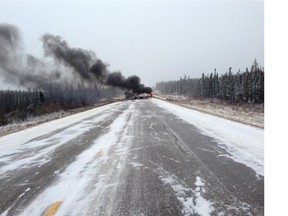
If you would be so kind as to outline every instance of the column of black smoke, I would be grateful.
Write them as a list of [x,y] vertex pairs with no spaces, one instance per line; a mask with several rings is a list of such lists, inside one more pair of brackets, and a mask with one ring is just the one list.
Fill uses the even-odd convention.
[[152,89],[141,84],[141,79],[137,76],[130,76],[126,78],[119,72],[109,72],[106,65],[99,59],[97,59],[94,52],[81,49],[77,48],[73,48],[69,47],[68,43],[59,36],[55,36],[50,34],[45,34],[42,38],[44,51],[46,56],[52,56],[56,60],[72,68],[75,72],[79,74],[82,79],[89,81],[98,81],[106,85],[117,87],[124,89],[131,90],[135,93],[151,93]]
[[[0,75],[8,82],[28,87],[46,88],[45,86],[59,82],[61,75],[59,69],[53,69],[41,60],[31,55],[25,54],[22,48],[21,34],[17,27],[9,24],[0,24]],[[114,72],[110,73],[107,69],[107,65],[103,63],[100,59],[97,59],[95,54],[93,51],[89,51],[78,48],[71,48],[60,36],[56,36],[49,34],[45,34],[42,38],[44,51],[46,56],[51,56],[60,63],[61,63],[71,68],[79,75],[81,79],[88,83],[99,82],[106,85],[117,87],[124,89],[131,90],[136,93],[149,93],[153,91],[150,87],[146,87],[142,84],[138,76],[131,76],[126,78],[119,72]]]

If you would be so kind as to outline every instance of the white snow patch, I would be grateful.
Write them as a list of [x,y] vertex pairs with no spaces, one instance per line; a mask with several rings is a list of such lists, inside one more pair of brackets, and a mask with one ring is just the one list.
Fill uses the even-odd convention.
[[117,169],[121,169],[122,165],[121,167],[121,163],[118,162],[116,167]]
[[213,203],[203,198],[201,194],[206,192],[205,188],[204,187],[204,183],[200,177],[198,175],[196,178],[196,182],[193,184],[197,186],[195,190],[196,192],[196,203],[195,207],[198,214],[203,215],[208,215],[215,210],[213,206],[212,205]]
[[251,168],[254,169],[257,174],[264,176],[264,130],[254,127],[207,114],[172,104],[168,102],[156,99],[152,99],[151,101],[158,106],[163,108],[179,117],[181,119],[187,122],[196,126],[204,134],[214,138],[218,143],[220,145],[226,149],[229,153],[233,155],[233,159],[238,162],[242,163]]
[[203,183],[201,179],[198,175],[196,178],[196,182],[194,184],[198,187],[204,187],[204,181]]
[[141,150],[144,148],[142,147],[138,147],[140,148],[135,148],[130,150],[129,152],[131,152]]
[[7,216],[11,208],[10,206],[9,208],[4,211],[1,215],[2,216]]
[[181,162],[172,158],[166,157],[167,156],[162,156],[162,158],[166,158],[167,159],[175,162],[176,163],[181,163]]
[[206,199],[202,196],[205,192],[204,185],[204,183],[199,176],[196,177],[196,181],[194,184],[198,187],[194,190],[186,185],[184,181],[180,179],[176,176],[171,174],[167,171],[160,167],[156,170],[159,172],[161,181],[165,184],[169,184],[175,193],[178,200],[182,205],[182,214],[185,216],[195,215],[196,214],[200,216],[210,216],[213,211],[215,210],[212,202]]
[[19,195],[19,198],[23,197],[25,194],[27,192],[31,190],[31,188],[27,188],[23,193]]
[[144,166],[144,165],[136,162],[132,162],[127,164],[132,165],[133,168],[137,168],[137,169]]

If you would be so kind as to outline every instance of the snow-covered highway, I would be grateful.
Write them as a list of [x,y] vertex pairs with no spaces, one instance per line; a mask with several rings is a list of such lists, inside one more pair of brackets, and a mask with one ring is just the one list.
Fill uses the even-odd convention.
[[115,103],[36,126],[7,136],[0,137],[0,215],[7,215],[103,215],[204,215],[234,215],[264,215],[264,173],[263,169],[264,143],[264,131],[260,129],[194,111],[156,99],[148,99]]

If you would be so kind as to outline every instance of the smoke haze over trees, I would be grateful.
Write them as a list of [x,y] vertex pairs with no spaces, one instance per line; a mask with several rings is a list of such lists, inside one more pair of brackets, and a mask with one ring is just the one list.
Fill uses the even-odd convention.
[[125,90],[136,93],[151,93],[152,89],[141,83],[141,79],[137,75],[126,77],[119,71],[113,72],[108,71],[108,64],[104,63],[101,59],[97,58],[95,52],[78,48],[72,48],[63,38],[48,33],[43,35],[41,39],[44,51],[45,59],[40,59],[24,52],[20,30],[16,26],[8,24],[0,24],[0,75],[6,82],[29,89],[29,91],[3,90],[0,91],[0,125],[5,124],[16,119],[24,119],[29,115],[34,115],[66,109],[75,108],[96,103],[103,99],[109,100],[113,97],[118,96]]
[[16,83],[28,87],[36,87],[42,89],[48,84],[51,85],[61,81],[63,75],[72,71],[72,77],[70,73],[71,82],[77,84],[80,80],[88,85],[102,84],[114,87],[117,87],[139,93],[150,93],[152,89],[142,84],[140,78],[136,75],[125,78],[119,71],[111,73],[107,70],[108,65],[104,63],[101,59],[97,58],[95,53],[93,51],[70,47],[68,43],[59,36],[56,36],[48,33],[43,35],[41,38],[43,45],[45,57],[51,57],[55,61],[53,65],[48,63],[33,56],[25,54],[22,48],[22,42],[20,33],[17,27],[7,24],[0,24],[0,66],[1,76],[3,76],[7,82]]
[[30,116],[36,116],[47,113],[56,112],[62,110],[67,110],[87,106],[104,101],[108,101],[112,100],[115,95],[123,94],[123,92],[116,88],[100,88],[81,86],[80,82],[78,86],[70,85],[66,84],[62,85],[51,85],[50,87],[46,87],[44,91],[36,89],[26,91],[14,90],[0,90],[0,126],[7,124],[14,121],[24,120]]
[[255,59],[250,71],[247,67],[245,72],[240,72],[240,71],[235,74],[232,73],[232,68],[229,68],[229,71],[219,76],[216,70],[212,73],[208,75],[202,74],[202,78],[192,78],[185,76],[176,81],[160,82],[156,83],[156,90],[158,90],[162,93],[169,94],[179,94],[188,96],[192,98],[214,98],[227,100],[233,102],[241,102],[260,103],[264,103],[264,69],[260,67]]

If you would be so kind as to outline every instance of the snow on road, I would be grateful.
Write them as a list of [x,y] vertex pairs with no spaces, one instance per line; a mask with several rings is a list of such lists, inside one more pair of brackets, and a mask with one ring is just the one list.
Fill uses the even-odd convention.
[[[242,163],[255,170],[257,174],[264,176],[264,130],[254,127],[235,122],[218,117],[182,107],[170,103],[165,101],[156,99],[152,99],[152,102],[158,106],[163,108],[177,116],[187,122],[194,125],[198,128],[205,134],[216,139],[216,141],[230,153],[235,161]],[[223,156],[230,157],[229,155],[218,155]]]
[[66,127],[67,127],[78,122],[80,122],[87,118],[91,118],[91,116],[102,113],[102,112],[113,109],[113,108],[118,105],[122,103],[118,102],[117,102],[115,103],[109,104],[104,106],[93,109],[80,113],[69,116],[38,125],[34,127],[23,130],[16,133],[11,134],[1,137],[0,138],[0,152],[1,152],[8,149],[12,149],[16,146],[27,142],[31,140],[49,133],[61,128]]
[[[110,151],[112,146],[118,145],[117,153],[121,155],[127,155],[128,150],[127,145],[132,137],[127,135],[128,121],[128,116],[131,115],[134,109],[134,104],[130,104],[129,108],[122,113],[110,126],[108,132],[96,139],[91,147],[77,156],[76,160],[65,169],[65,171],[60,174],[57,182],[43,192],[25,209],[21,215],[41,215],[47,207],[47,203],[53,204],[59,202],[61,203],[55,215],[81,215],[88,215],[89,203],[93,203],[96,195],[100,200],[103,191],[107,186],[107,184],[105,176],[108,171],[103,175],[100,174],[101,166],[107,164],[107,161],[111,158]],[[110,168],[115,176],[115,168],[120,169],[122,165],[118,164],[114,167],[112,163]],[[125,147],[121,146],[125,139]],[[96,178],[98,182],[94,182]],[[94,189],[89,189],[89,187]]]
[[[114,112],[104,112],[115,107],[119,103],[115,103],[88,111],[53,121],[31,128],[5,136],[0,138],[0,162],[2,165],[0,169],[0,173],[2,176],[9,171],[21,168],[29,168],[43,164],[50,160],[50,153],[56,150],[60,146],[73,139],[90,130],[93,124],[102,121]],[[38,138],[63,127],[67,129],[54,135],[45,137],[41,139]],[[91,116],[96,115],[101,113],[102,114],[93,118]]]
[[[11,171],[40,165],[48,162],[50,153],[57,150],[60,146],[77,137],[81,136],[102,121],[111,120],[111,124],[98,136],[91,139],[91,145],[80,153],[76,157],[65,169],[55,171],[57,177],[53,183],[43,189],[29,205],[24,208],[20,215],[41,215],[45,212],[57,209],[55,215],[90,215],[99,213],[102,206],[107,206],[110,198],[115,196],[117,185],[121,183],[120,175],[128,166],[136,170],[149,169],[145,165],[135,160],[127,160],[128,155],[142,148],[131,148],[134,138],[135,122],[140,119],[148,119],[157,113],[147,116],[142,116],[137,107],[140,101],[129,101],[122,103],[115,103],[46,123],[9,135],[0,138],[0,170],[1,178]],[[257,174],[264,175],[263,168],[264,135],[263,130],[185,108],[157,99],[152,99],[148,102],[165,109],[165,112],[172,113],[181,119],[199,128],[200,132],[215,139],[219,145],[227,150],[230,155],[219,154],[218,157],[230,157],[237,161],[245,164],[255,170]],[[155,171],[162,185],[170,187],[181,206],[182,215],[191,215],[195,214],[204,216],[213,214],[216,208],[214,200],[207,199],[206,178],[199,173],[192,181],[195,187],[191,187],[182,179],[155,163]],[[163,155],[162,158],[167,159],[175,164],[182,164],[178,159]],[[19,199],[31,190],[28,185],[24,193],[20,194]],[[6,214],[10,210],[8,208],[2,215]],[[154,127],[152,121],[150,128]],[[108,206],[106,211],[110,211]],[[132,159],[136,159],[135,155]]]

